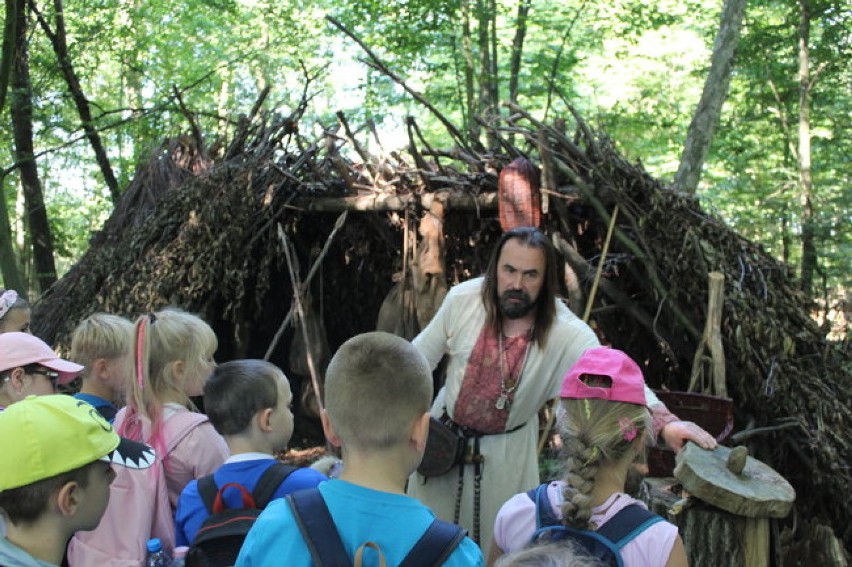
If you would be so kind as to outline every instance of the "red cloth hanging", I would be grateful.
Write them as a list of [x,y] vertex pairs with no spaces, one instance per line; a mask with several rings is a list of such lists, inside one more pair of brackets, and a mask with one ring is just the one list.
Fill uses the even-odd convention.
[[502,169],[498,181],[498,208],[500,224],[504,232],[520,226],[530,226],[539,228],[541,219],[541,207],[540,174],[539,169],[529,160],[525,158],[517,158]]

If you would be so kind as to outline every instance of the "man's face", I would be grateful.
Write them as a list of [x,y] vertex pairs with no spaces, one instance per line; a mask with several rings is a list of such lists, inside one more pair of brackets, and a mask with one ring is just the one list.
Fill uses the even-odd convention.
[[498,258],[497,273],[497,289],[500,311],[503,316],[510,319],[519,319],[529,314],[534,308],[543,285],[546,269],[546,261],[544,251],[539,248],[525,245],[516,238],[512,238],[505,243]]

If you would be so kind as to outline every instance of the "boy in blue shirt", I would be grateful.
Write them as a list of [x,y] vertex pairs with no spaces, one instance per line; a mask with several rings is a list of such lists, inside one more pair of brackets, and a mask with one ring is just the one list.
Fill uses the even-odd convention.
[[[204,387],[204,409],[211,423],[227,442],[231,455],[213,475],[217,488],[232,483],[241,484],[249,493],[254,490],[262,474],[277,462],[273,454],[286,449],[293,432],[292,395],[289,383],[281,370],[273,364],[260,360],[235,360],[218,365]],[[200,528],[209,515],[200,495],[197,480],[192,480],[182,491],[176,510],[176,545],[189,546]],[[328,478],[313,469],[303,468],[292,471],[273,493],[273,499],[280,498],[294,491],[313,487]],[[241,494],[237,488],[224,490],[224,502],[231,508],[242,508]]]
[[[429,430],[429,410],[433,393],[432,373],[425,359],[408,341],[389,333],[375,332],[357,336],[344,343],[333,357],[326,372],[326,407],[320,414],[328,442],[342,449],[343,470],[339,479],[331,479],[316,488],[326,506],[345,553],[351,561],[360,551],[364,565],[379,565],[382,556],[387,565],[399,565],[433,523],[435,516],[428,508],[415,499],[405,495],[405,483],[422,459]],[[237,561],[237,567],[278,566],[285,557],[288,566],[308,567],[313,564],[311,551],[301,531],[304,526],[294,516],[289,500],[274,501],[261,514],[246,538]],[[480,550],[472,540],[464,536],[442,564],[455,567],[485,565]],[[323,547],[328,542],[312,540],[315,546]]]
[[125,381],[131,374],[131,339],[134,329],[133,324],[129,320],[119,316],[105,313],[96,313],[83,320],[75,329],[72,336],[70,359],[84,366],[80,390],[74,397],[90,404],[109,422],[113,423],[118,410],[114,403],[125,396]]

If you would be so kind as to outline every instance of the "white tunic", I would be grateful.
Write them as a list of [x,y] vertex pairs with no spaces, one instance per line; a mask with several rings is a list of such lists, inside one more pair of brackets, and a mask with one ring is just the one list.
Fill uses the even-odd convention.
[[[561,301],[557,301],[556,318],[548,335],[545,351],[532,344],[509,414],[506,426],[507,431],[522,425],[519,430],[509,433],[484,436],[480,442],[480,452],[484,458],[480,502],[480,544],[483,550],[488,550],[492,536],[494,520],[502,504],[512,496],[539,485],[537,449],[538,435],[538,411],[548,400],[557,396],[565,373],[586,349],[599,346],[599,341],[591,329],[571,312]],[[434,417],[442,416],[445,406],[451,419],[464,376],[468,360],[485,322],[485,310],[479,297],[483,278],[476,278],[455,286],[450,290],[432,321],[413,341],[434,369],[445,353],[449,356],[445,386],[439,392],[431,411]],[[459,473],[457,467],[441,477],[424,478],[415,472],[409,480],[408,493],[430,507],[442,519],[453,521]],[[469,464],[466,468],[459,523],[473,533],[474,467]]]

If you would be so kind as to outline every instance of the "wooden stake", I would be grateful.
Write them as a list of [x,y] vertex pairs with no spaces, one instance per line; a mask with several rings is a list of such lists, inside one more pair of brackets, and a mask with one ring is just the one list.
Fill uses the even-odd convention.
[[721,334],[721,324],[724,299],[724,274],[717,272],[711,272],[708,276],[709,284],[707,318],[703,333],[695,354],[688,391],[694,392],[699,380],[699,376],[703,374],[704,351],[706,347],[710,352],[710,358],[712,365],[712,378],[711,383],[701,388],[707,393],[712,388],[716,396],[727,397],[725,369],[725,357]]

